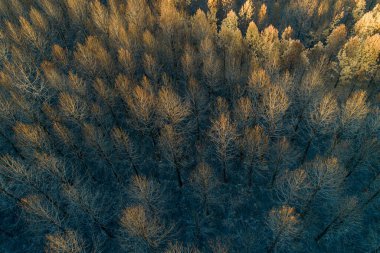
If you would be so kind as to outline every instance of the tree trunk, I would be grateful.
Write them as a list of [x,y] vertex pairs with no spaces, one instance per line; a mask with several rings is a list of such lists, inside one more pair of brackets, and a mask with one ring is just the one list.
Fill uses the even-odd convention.
[[252,178],[253,170],[252,166],[253,168],[252,164],[250,164],[248,174],[248,187],[251,188],[252,186]]
[[308,212],[310,211],[310,207],[312,203],[315,198],[315,197],[320,190],[319,186],[318,188],[315,189],[312,194],[308,200],[306,204],[303,208],[304,210],[301,214],[302,217],[305,217]]
[[280,231],[271,244],[267,251],[267,253],[271,253],[275,251],[274,250],[281,237],[281,235],[282,231]]
[[227,174],[226,170],[227,170],[226,166],[227,167],[226,161],[227,160],[223,159],[223,182],[226,183],[228,182]]
[[277,178],[277,176],[279,172],[279,166],[280,162],[279,160],[281,159],[277,159],[275,168],[274,172],[272,176],[271,183],[271,187],[273,187],[275,182]]
[[133,162],[131,162],[132,166],[133,169],[136,176],[139,176],[139,174],[138,170],[136,166]]
[[334,85],[334,89],[336,89],[340,81],[340,75],[339,75]]
[[363,159],[362,157],[358,159],[353,165],[354,166],[350,166],[349,169],[349,170],[346,176],[345,175],[345,180],[349,177],[350,177],[353,172],[354,172],[357,167]]
[[176,160],[175,158],[174,164],[175,162],[175,167],[177,176],[177,180],[179,188],[182,188],[183,184],[183,183],[180,171],[180,166]]
[[318,243],[328,232],[333,225],[338,221],[340,216],[338,214],[338,216],[334,218],[332,222],[330,222],[320,234],[319,233],[315,239],[316,242]]
[[314,137],[310,137],[310,139],[309,139],[305,149],[302,156],[301,163],[302,164],[304,163],[307,157],[307,155],[311,146],[311,145],[313,138]]

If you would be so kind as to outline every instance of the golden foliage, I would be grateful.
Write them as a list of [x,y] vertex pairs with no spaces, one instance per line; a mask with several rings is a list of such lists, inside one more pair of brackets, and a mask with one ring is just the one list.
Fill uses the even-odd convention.
[[[354,29],[357,35],[363,37],[371,36],[379,33],[380,31],[380,4],[377,4],[374,8],[374,9],[364,14],[356,23],[354,27]],[[362,1],[358,1],[359,3]],[[364,3],[365,5],[365,0]]]
[[239,13],[239,17],[245,22],[248,23],[252,20],[254,13],[255,9],[252,0],[246,0],[245,2],[240,9]]
[[258,13],[258,24],[262,25],[265,21],[267,18],[267,6],[263,3],[260,8],[259,12]]
[[335,28],[327,38],[327,42],[326,51],[330,58],[332,55],[336,55],[336,54],[340,48],[344,43],[346,41],[347,31],[346,26],[343,24],[342,24]]
[[121,74],[119,74],[116,79],[115,82],[115,89],[117,93],[118,93],[125,103],[127,103],[128,99],[128,98],[131,94],[132,90],[131,83],[130,79],[126,76]]
[[93,87],[96,92],[99,96],[101,98],[105,101],[110,105],[112,105],[114,102],[114,92],[103,79],[98,78],[97,77],[93,83]]
[[136,174],[138,174],[138,172],[135,164],[138,157],[135,147],[127,132],[121,128],[119,127],[114,127],[111,132],[111,135],[115,143],[116,149],[117,150],[122,154],[122,159],[128,159],[130,163],[131,162]]
[[378,56],[380,52],[380,34],[375,34],[364,39],[357,36],[350,38],[338,54],[339,64],[341,68],[341,80],[345,83],[355,80],[364,82],[370,80],[373,76],[378,71],[379,67],[378,60]]
[[284,40],[290,40],[293,35],[294,32],[291,26],[287,26],[289,27],[286,27],[281,35],[281,38]]

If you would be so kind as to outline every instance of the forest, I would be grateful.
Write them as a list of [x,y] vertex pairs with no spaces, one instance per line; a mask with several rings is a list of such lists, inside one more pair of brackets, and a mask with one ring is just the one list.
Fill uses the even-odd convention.
[[0,0],[0,253],[104,253],[143,252],[162,253],[223,253],[380,252],[380,0]]

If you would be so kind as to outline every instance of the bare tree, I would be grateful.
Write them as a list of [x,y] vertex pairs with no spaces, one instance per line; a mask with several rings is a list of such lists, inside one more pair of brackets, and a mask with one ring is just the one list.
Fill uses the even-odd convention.
[[317,137],[322,134],[328,134],[335,131],[337,127],[337,122],[336,120],[339,115],[339,109],[336,98],[334,97],[332,93],[328,93],[323,96],[320,100],[315,102],[310,109],[307,123],[309,128],[310,133],[308,137],[308,140],[301,159],[302,164],[306,160],[309,150],[315,137]]
[[163,124],[170,124],[176,127],[188,117],[190,113],[190,108],[189,104],[179,97],[179,95],[174,92],[172,88],[168,87],[162,87],[158,93],[158,112],[161,118]]
[[46,236],[47,241],[46,245],[45,250],[46,253],[54,253],[58,252],[63,253],[82,253],[85,248],[84,242],[81,239],[75,231],[69,230],[61,233],[51,234],[50,234]]
[[165,244],[169,238],[173,230],[174,226],[167,226],[160,221],[157,217],[153,216],[153,217],[148,214],[142,205],[135,205],[124,209],[120,219],[120,224],[122,228],[127,234],[131,236],[136,237],[143,242],[135,242],[135,245],[127,245],[129,244],[127,235],[122,235],[120,240],[125,246],[127,248],[132,246],[132,250],[140,251],[146,249],[154,250]]
[[210,214],[209,209],[210,211],[209,206],[213,201],[213,192],[216,187],[217,187],[217,183],[215,179],[215,176],[211,167],[207,164],[203,162],[199,164],[198,164],[191,177],[191,181],[194,188],[194,189],[201,200],[201,201],[203,208],[205,214],[208,215]]
[[185,150],[183,148],[185,141],[183,134],[177,130],[171,125],[166,125],[161,128],[160,143],[159,141],[161,151],[163,155],[169,163],[170,166],[175,170],[178,184],[179,188],[183,186],[183,177],[181,172],[183,169],[185,164],[184,155]]
[[334,151],[335,148],[345,137],[348,138],[356,136],[360,128],[364,126],[365,120],[369,112],[369,105],[366,100],[367,100],[367,95],[365,91],[360,90],[355,92],[348,98],[343,106],[341,114],[340,121],[338,127],[335,132],[330,150]]
[[254,174],[259,176],[266,169],[265,158],[268,151],[269,140],[268,136],[264,133],[264,129],[258,125],[254,127],[247,128],[241,138],[242,138],[241,143],[243,155],[243,164],[245,169],[247,173],[248,186],[251,187],[253,182],[253,178]]
[[152,86],[148,80],[144,78],[141,85],[136,86],[131,93],[127,101],[132,114],[134,118],[133,124],[134,122],[136,128],[144,132],[148,133],[154,130],[154,126],[156,107],[156,101]]
[[204,77],[204,81],[209,89],[209,93],[215,93],[221,89],[220,84],[222,77],[222,72],[223,64],[220,58],[217,54],[213,41],[208,36],[201,41],[200,48],[200,56],[203,63],[202,73]]
[[285,91],[282,87],[278,86],[271,86],[264,94],[262,104],[263,108],[262,117],[268,126],[268,134],[270,138],[277,138],[279,134],[283,128],[281,124],[284,116],[290,104],[290,101]]
[[129,191],[128,191],[131,196],[131,198],[135,200],[138,204],[142,205],[146,211],[154,215],[157,215],[163,212],[163,204],[164,198],[162,190],[157,182],[154,181],[143,176],[134,176],[131,181],[129,187]]
[[187,87],[187,97],[189,98],[191,117],[189,117],[193,122],[189,124],[194,124],[196,129],[197,136],[197,140],[201,141],[201,129],[205,122],[207,118],[207,114],[206,114],[209,109],[209,102],[207,92],[195,79],[191,78],[188,82]]
[[267,252],[274,252],[278,248],[283,248],[290,245],[289,244],[297,235],[300,229],[300,223],[299,216],[294,208],[287,206],[283,206],[278,208],[273,208],[269,213],[267,223],[268,226],[272,232],[272,241],[269,243]]
[[[115,236],[111,230],[107,225],[107,223],[111,218],[113,216],[111,207],[107,203],[102,195],[99,191],[95,191],[88,186],[83,183],[80,185],[77,183],[72,185],[66,184],[62,186],[64,195],[69,202],[69,206],[73,211],[77,213],[81,213],[97,227],[103,232],[110,238],[115,238]],[[102,212],[107,209],[107,213],[106,215]]]
[[293,171],[287,170],[283,172],[278,178],[275,182],[275,192],[278,199],[281,203],[294,206],[299,207],[303,205],[305,201],[305,192],[308,192],[310,188],[307,172],[303,169],[299,168],[300,169],[292,170]]
[[200,251],[196,248],[195,247],[190,245],[191,246],[184,246],[181,244],[177,242],[173,243],[170,243],[168,248],[166,249],[165,253],[199,253]]
[[65,0],[64,3],[66,5],[69,15],[75,25],[79,26],[83,25],[85,23],[88,16],[89,6],[89,2],[82,0],[77,1],[71,0]]
[[74,54],[75,59],[78,63],[78,67],[82,69],[85,73],[86,71],[90,77],[94,77],[99,73],[106,75],[110,75],[113,70],[113,62],[112,58],[107,50],[104,46],[102,42],[97,37],[93,36],[89,36],[86,40],[85,44],[78,43],[77,48]]
[[116,149],[119,153],[119,158],[122,162],[124,160],[123,158],[125,157],[129,164],[132,168],[136,176],[139,176],[139,155],[137,152],[134,144],[128,135],[123,129],[116,127],[112,129],[112,133],[111,134],[114,141],[116,145]]
[[323,252],[346,251],[362,252],[380,249],[377,203],[379,199],[380,129],[379,89],[380,5],[374,0],[193,0],[0,0],[0,248],[7,252],[64,252],[68,253],[113,251],[142,252],[267,252],[310,251]]
[[23,156],[28,156],[32,155],[33,150],[41,151],[42,150],[48,150],[51,148],[49,140],[49,136],[44,129],[40,125],[34,124],[25,124],[17,121],[13,128],[13,133],[14,131],[15,137],[16,145],[20,148]]
[[74,122],[80,125],[85,118],[88,114],[88,105],[84,102],[79,97],[74,95],[70,95],[69,93],[64,92],[59,94],[59,108],[63,115],[63,116],[68,118],[69,120],[73,118]]
[[40,222],[45,222],[59,230],[64,231],[63,218],[60,214],[59,210],[48,202],[41,196],[36,194],[34,195],[29,195],[21,199],[19,203],[24,210],[31,215],[27,219],[31,222],[39,223]]
[[271,184],[270,182],[271,187],[273,187],[278,175],[280,174],[282,169],[285,169],[290,167],[295,164],[296,158],[297,160],[298,153],[293,147],[289,141],[286,137],[284,137],[280,139],[274,144],[273,143],[272,149],[269,153],[270,157],[270,161],[269,163],[272,171]]
[[305,164],[305,170],[307,174],[310,187],[309,191],[305,192],[306,200],[305,198],[305,203],[302,208],[303,212],[302,213],[303,216],[307,214],[310,210],[312,203],[318,199],[318,198],[323,199],[326,201],[334,202],[339,196],[343,186],[342,184],[346,174],[344,168],[343,169],[336,158],[323,158],[317,157],[315,160],[309,163]]
[[240,127],[240,130],[244,130],[248,127],[252,126],[252,125],[257,119],[257,117],[252,100],[248,97],[242,97],[237,100],[237,101],[235,106],[234,115],[237,122]]
[[222,176],[223,182],[227,183],[228,179],[227,170],[228,164],[231,159],[234,155],[236,142],[237,138],[237,131],[235,123],[231,120],[228,114],[223,113],[215,120],[213,120],[211,128],[209,134],[211,140],[214,144],[216,149],[216,153],[219,161],[222,165]]
[[91,18],[96,28],[100,30],[103,34],[108,34],[109,22],[109,13],[108,8],[102,4],[99,0],[95,0],[89,4],[89,9],[91,14]]
[[[343,233],[348,232],[347,229],[355,227],[357,228],[357,226],[353,226],[352,225],[344,226],[351,222],[357,223],[360,217],[357,209],[358,205],[358,198],[352,197],[341,203],[337,212],[334,218],[326,225],[322,231],[316,235],[315,240],[318,244],[322,239],[324,239],[330,235],[331,235],[331,239],[340,234],[338,233],[343,231]],[[335,231],[335,235],[334,234]]]

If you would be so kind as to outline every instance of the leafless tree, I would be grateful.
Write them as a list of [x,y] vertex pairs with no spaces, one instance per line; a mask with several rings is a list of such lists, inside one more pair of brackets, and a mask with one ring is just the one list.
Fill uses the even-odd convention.
[[164,125],[161,130],[160,141],[159,143],[161,151],[163,155],[169,163],[171,167],[173,167],[176,173],[177,180],[179,188],[183,186],[183,177],[181,171],[183,170],[185,163],[184,156],[184,152],[183,146],[185,142],[185,138],[182,133],[177,130],[171,125]]
[[[173,231],[174,226],[167,226],[164,224],[156,217],[149,216],[143,206],[138,205],[125,208],[120,219],[120,224],[122,228],[128,235],[136,237],[142,240],[142,244],[139,248],[138,244],[131,246],[134,248],[131,250],[136,250],[141,251],[146,247],[151,250],[157,249],[159,247],[165,244]],[[121,243],[129,244],[127,235],[125,235],[120,238]]]
[[163,192],[158,183],[154,181],[143,176],[134,176],[129,186],[129,193],[134,200],[139,204],[143,206],[149,213],[157,215],[163,212],[163,204],[164,199]]
[[123,161],[124,156],[132,168],[136,176],[139,176],[139,156],[137,152],[134,144],[131,139],[128,135],[123,129],[116,127],[112,129],[112,137],[115,143],[116,147],[116,149],[119,153],[119,159]]
[[69,230],[62,233],[50,234],[46,236],[47,241],[45,249],[45,252],[48,253],[58,252],[65,253],[78,253],[82,252],[85,248],[84,243],[75,231]]
[[252,186],[254,175],[261,175],[261,173],[267,169],[265,162],[266,158],[265,158],[268,151],[269,140],[268,136],[264,133],[264,129],[259,126],[254,126],[256,127],[247,128],[242,136],[241,146],[242,146],[243,157],[243,161],[244,167],[247,173],[248,185],[250,187]]
[[296,237],[300,228],[300,223],[299,216],[294,208],[287,206],[283,206],[281,207],[272,209],[269,213],[268,217],[267,224],[273,234],[272,237],[273,239],[268,246],[267,252],[274,252],[278,248],[285,247],[289,245],[290,241]]
[[227,170],[229,160],[230,161],[234,154],[237,137],[237,131],[235,123],[233,122],[227,114],[222,113],[217,119],[212,122],[212,126],[210,130],[209,135],[211,140],[214,144],[216,149],[216,153],[219,161],[222,165],[222,174],[223,182],[227,183],[228,179]]
[[194,189],[199,196],[201,200],[204,211],[206,215],[209,215],[209,206],[213,201],[213,192],[216,187],[217,187],[217,183],[215,179],[215,176],[211,167],[205,163],[201,163],[197,165],[197,166],[191,177],[191,181],[194,188]]
[[290,104],[290,101],[285,91],[282,87],[278,86],[272,86],[264,93],[262,102],[263,104],[263,111],[261,116],[268,125],[268,134],[270,138],[278,137],[279,133],[282,129],[281,123],[286,112]]
[[174,92],[172,88],[168,87],[162,87],[158,93],[158,112],[161,117],[163,124],[170,124],[176,126],[186,119],[190,113],[190,108],[189,104],[179,97],[179,95]]

